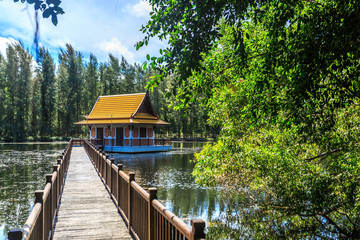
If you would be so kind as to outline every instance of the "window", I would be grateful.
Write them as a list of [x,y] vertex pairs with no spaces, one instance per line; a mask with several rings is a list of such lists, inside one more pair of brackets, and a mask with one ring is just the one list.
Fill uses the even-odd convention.
[[140,138],[146,138],[146,128],[140,128]]

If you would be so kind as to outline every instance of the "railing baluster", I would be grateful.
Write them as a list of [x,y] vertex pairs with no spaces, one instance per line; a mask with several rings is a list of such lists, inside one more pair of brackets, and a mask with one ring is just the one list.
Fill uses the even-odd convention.
[[129,222],[128,227],[129,233],[131,233],[132,221],[132,189],[131,182],[135,180],[135,174],[134,172],[130,172],[129,175],[128,192],[128,218]]

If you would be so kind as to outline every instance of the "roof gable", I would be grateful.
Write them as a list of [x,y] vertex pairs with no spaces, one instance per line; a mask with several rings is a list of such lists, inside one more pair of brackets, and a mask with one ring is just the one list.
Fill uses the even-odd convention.
[[[133,117],[138,118],[153,118],[157,119],[157,115],[154,110],[153,106],[152,106],[149,94],[147,92],[138,108],[134,114],[133,113]],[[147,116],[149,117],[144,117]]]

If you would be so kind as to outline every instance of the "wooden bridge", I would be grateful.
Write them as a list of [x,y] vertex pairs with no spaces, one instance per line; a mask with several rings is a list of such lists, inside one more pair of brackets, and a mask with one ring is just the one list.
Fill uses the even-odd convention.
[[122,169],[122,164],[114,166],[114,159],[109,160],[108,156],[87,140],[79,139],[72,139],[67,146],[57,161],[57,165],[54,165],[52,174],[46,175],[46,185],[44,190],[35,191],[35,204],[23,228],[9,231],[8,236],[9,240],[28,239],[40,240],[51,239],[112,239],[181,240],[192,240],[205,238],[204,229],[206,224],[201,220],[191,220],[191,228],[163,206],[156,198],[157,189],[151,188],[147,191],[135,182],[135,174],[131,171],[128,176]]

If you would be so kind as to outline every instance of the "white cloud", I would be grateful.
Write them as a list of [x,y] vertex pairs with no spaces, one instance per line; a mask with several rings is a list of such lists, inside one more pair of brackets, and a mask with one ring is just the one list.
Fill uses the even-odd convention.
[[[40,15],[40,44],[49,49],[56,62],[59,48],[64,48],[66,43],[71,44],[77,51],[81,51],[85,57],[91,52],[97,57],[100,62],[107,61],[109,52],[118,57],[122,55],[130,62],[143,62],[146,58],[147,53],[154,56],[159,54],[159,48],[164,48],[164,43],[155,38],[150,41],[148,46],[144,47],[137,51],[134,46],[138,41],[143,40],[143,34],[139,31],[142,25],[146,24],[151,10],[149,3],[143,0],[109,0],[105,1],[93,0],[79,0],[75,1],[62,1],[61,6],[66,11],[64,15],[59,16],[59,22],[57,26],[52,25],[50,18],[43,19]],[[33,43],[34,32],[33,15],[34,17],[33,5],[30,5],[26,11],[23,11],[25,4],[15,3],[11,0],[0,0],[0,37],[12,38],[23,41],[25,46],[31,48]]]
[[127,8],[131,13],[137,17],[149,17],[149,13],[152,11],[152,7],[150,6],[149,2],[142,0],[139,1],[139,2],[134,5],[129,5]]
[[133,63],[135,62],[135,58],[133,53],[126,47],[121,43],[121,41],[114,37],[115,38],[110,38],[112,39],[108,41],[104,41],[98,44],[97,45],[97,46],[99,49],[108,53],[110,53],[119,58],[122,56],[124,56],[128,62]]

